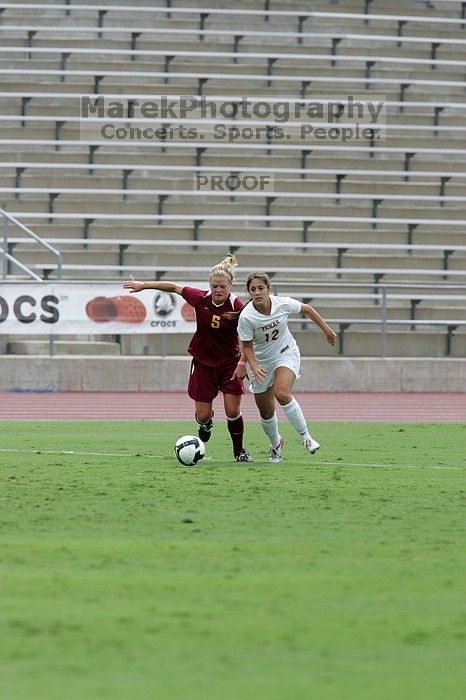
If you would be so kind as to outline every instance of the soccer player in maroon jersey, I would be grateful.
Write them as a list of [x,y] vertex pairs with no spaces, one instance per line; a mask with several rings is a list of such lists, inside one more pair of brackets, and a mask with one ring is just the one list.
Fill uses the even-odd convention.
[[241,353],[237,329],[238,319],[228,320],[223,315],[228,312],[239,311],[245,306],[231,291],[235,276],[236,257],[232,255],[226,258],[212,268],[209,277],[210,290],[206,290],[177,284],[172,282],[149,282],[127,281],[123,284],[124,288],[134,292],[151,289],[179,294],[193,307],[196,313],[196,329],[187,351],[193,356],[188,386],[188,394],[195,402],[195,417],[199,425],[198,433],[201,440],[206,443],[210,438],[213,425],[213,401],[220,390],[223,394],[228,429],[231,437],[235,459],[239,462],[252,462],[252,458],[243,446],[244,424],[240,407],[242,395],[244,391],[242,380],[246,374],[244,358]]

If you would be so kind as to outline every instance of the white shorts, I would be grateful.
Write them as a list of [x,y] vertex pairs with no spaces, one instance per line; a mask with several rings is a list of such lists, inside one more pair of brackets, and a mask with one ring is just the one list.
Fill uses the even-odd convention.
[[254,376],[249,387],[249,391],[255,394],[264,392],[275,382],[275,370],[279,367],[286,367],[290,369],[294,372],[296,378],[299,378],[300,374],[300,360],[301,360],[299,348],[297,345],[291,348],[286,347],[281,352],[270,364],[261,363],[267,373],[265,378],[262,382],[258,383]]

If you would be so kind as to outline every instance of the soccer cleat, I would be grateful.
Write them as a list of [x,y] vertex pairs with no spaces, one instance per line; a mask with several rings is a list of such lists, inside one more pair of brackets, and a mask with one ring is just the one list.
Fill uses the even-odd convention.
[[235,456],[236,461],[239,462],[252,462],[254,461],[250,454],[244,449],[243,448],[239,454]]
[[277,447],[270,446],[269,458],[269,462],[272,463],[277,463],[281,462],[282,456],[283,438],[280,438],[280,441]]
[[314,454],[320,447],[320,444],[316,441],[310,436],[311,437],[303,439],[303,444],[305,448],[310,454]]
[[198,433],[199,438],[205,443],[208,442],[211,436],[211,432],[213,425],[213,420],[214,412],[210,419],[207,423],[201,423],[198,421],[199,424]]

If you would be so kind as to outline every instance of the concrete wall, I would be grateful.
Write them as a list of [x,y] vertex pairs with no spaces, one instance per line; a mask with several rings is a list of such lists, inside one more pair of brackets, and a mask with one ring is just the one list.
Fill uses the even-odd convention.
[[[62,391],[185,391],[190,363],[188,356],[163,358],[136,356],[30,356],[6,355],[0,357],[0,390],[53,388]],[[466,392],[466,359],[446,358],[304,358],[302,362],[301,375],[295,386],[297,391],[351,391]]]

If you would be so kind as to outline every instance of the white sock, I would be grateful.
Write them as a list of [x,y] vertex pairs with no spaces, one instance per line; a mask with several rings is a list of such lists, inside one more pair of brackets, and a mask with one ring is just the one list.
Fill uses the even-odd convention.
[[282,406],[282,407],[289,421],[303,440],[310,437],[305,419],[300,405],[294,397],[289,404]]
[[278,431],[278,420],[276,411],[272,417],[273,418],[268,419],[260,418],[261,424],[264,431],[269,438],[270,443],[274,448],[277,447],[281,439],[281,437]]

